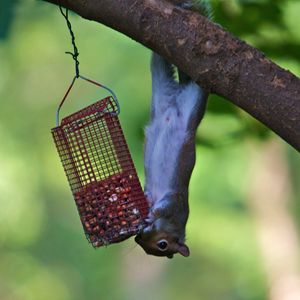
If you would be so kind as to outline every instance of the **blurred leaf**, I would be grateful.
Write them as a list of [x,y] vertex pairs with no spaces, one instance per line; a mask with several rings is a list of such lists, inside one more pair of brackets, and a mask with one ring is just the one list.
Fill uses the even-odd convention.
[[226,113],[235,115],[238,114],[238,110],[239,110],[237,107],[227,100],[217,95],[211,94],[209,97],[208,103],[207,106],[207,111],[218,114],[224,114]]
[[284,25],[282,17],[282,3],[287,1],[277,0],[270,1],[268,0],[264,1],[258,0],[241,0],[239,1],[230,0],[226,1],[215,1],[215,19],[224,27],[238,36],[255,33],[260,26],[267,23],[274,24],[279,28],[284,28]]
[[14,11],[18,0],[0,0],[0,40],[3,39],[7,38],[14,15]]

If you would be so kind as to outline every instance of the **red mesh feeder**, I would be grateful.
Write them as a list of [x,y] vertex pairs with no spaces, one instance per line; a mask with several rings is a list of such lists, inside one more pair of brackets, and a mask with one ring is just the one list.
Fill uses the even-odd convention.
[[114,95],[105,98],[63,119],[59,126],[59,111],[72,87],[76,79],[75,77],[57,112],[57,127],[52,129],[53,138],[72,191],[86,236],[94,247],[98,247],[122,241],[138,233],[145,224],[143,220],[147,217],[148,205],[141,187],[132,159],[118,119],[119,108],[117,100],[113,92],[109,89],[95,82],[81,76],[79,77],[108,90]]

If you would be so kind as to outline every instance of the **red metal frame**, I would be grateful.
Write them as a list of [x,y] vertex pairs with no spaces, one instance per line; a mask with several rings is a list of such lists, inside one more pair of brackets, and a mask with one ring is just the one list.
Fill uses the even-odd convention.
[[63,119],[60,125],[52,129],[52,133],[57,150],[66,174],[78,209],[85,233],[89,241],[96,247],[121,241],[135,234],[145,225],[144,220],[148,213],[148,205],[141,187],[117,114],[118,107],[112,97],[107,97]]

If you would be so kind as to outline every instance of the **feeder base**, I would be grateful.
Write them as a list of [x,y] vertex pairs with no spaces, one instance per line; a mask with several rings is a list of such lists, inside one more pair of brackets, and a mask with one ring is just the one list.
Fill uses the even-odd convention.
[[103,245],[120,242],[138,233],[145,225],[142,213],[136,204],[133,200],[133,196],[135,192],[132,188],[135,175],[128,174],[124,173],[112,176],[105,180],[87,185],[74,195],[77,206],[84,229],[87,237],[94,247],[99,247]]

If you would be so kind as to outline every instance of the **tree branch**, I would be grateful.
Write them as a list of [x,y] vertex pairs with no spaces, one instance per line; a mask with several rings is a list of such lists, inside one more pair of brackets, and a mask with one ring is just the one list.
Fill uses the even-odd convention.
[[211,22],[204,17],[194,12],[181,9],[164,0],[45,0],[55,4],[59,4],[72,10],[87,19],[94,20],[125,34],[162,55],[172,62],[207,90],[222,96],[243,109],[267,126],[300,152],[300,80],[288,71],[284,70],[266,58],[263,53],[234,37],[219,26]]

